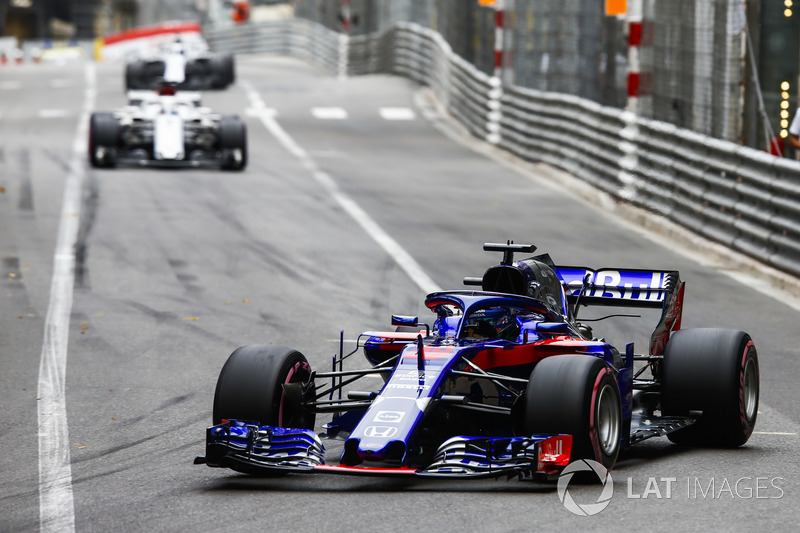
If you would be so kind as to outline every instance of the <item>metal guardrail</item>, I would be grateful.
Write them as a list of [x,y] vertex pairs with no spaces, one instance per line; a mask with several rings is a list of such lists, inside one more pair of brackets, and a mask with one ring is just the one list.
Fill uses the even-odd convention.
[[347,54],[346,47],[347,37],[304,19],[293,19],[243,25],[205,28],[204,34],[212,50],[229,53],[265,53],[286,55],[307,61],[320,67],[331,74],[339,73],[346,64]]
[[472,133],[528,161],[543,162],[562,169],[617,198],[649,210],[710,239],[792,275],[800,276],[800,163],[650,119],[575,96],[501,84],[499,79],[485,74],[454,53],[441,34],[412,23],[400,23],[381,33],[350,38],[308,21],[299,20],[208,31],[208,39],[213,49],[237,53],[262,52],[291,55],[319,65],[332,73],[357,75],[381,72],[395,73],[431,87],[446,110]]

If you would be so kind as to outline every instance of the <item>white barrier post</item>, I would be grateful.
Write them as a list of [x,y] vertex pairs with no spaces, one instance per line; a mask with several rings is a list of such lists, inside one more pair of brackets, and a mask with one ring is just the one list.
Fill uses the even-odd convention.
[[640,99],[652,93],[652,72],[642,71],[641,58],[641,46],[648,44],[652,36],[652,28],[645,24],[644,17],[643,0],[628,0],[627,12],[628,28],[628,42],[629,48],[628,52],[629,70],[627,88],[628,97],[626,109],[637,114],[642,114],[642,103]]
[[501,128],[500,123],[502,116],[500,99],[503,94],[502,87],[504,36],[503,32],[504,28],[504,0],[497,0],[493,1],[495,13],[494,48],[494,69],[493,76],[490,80],[490,89],[488,95],[488,103],[487,124],[486,128],[488,132],[486,140],[492,144],[499,144],[501,140],[501,136],[500,132]]
[[339,35],[338,58],[338,80],[342,81],[346,80],[348,72],[349,50],[349,37],[351,22],[351,0],[342,0],[340,16],[341,26],[341,34]]

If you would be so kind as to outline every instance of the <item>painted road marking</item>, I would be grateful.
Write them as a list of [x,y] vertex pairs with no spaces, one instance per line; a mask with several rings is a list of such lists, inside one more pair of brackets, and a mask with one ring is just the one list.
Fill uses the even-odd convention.
[[54,262],[49,304],[45,324],[38,383],[39,496],[40,502],[40,532],[75,532],[75,521],[68,426],[67,421],[65,379],[69,328],[74,286],[75,246],[78,235],[84,174],[84,158],[87,146],[89,116],[96,97],[96,75],[94,63],[86,63],[84,101],[72,147],[73,151],[64,191]]
[[[404,107],[382,107],[378,109],[379,116],[383,119],[389,121],[408,121],[416,119],[416,114],[413,109]],[[310,111],[313,117],[320,120],[344,120],[350,117],[345,109],[338,107],[313,107]],[[268,114],[273,118],[277,117],[278,113],[276,109],[266,107],[259,95],[259,100],[252,101],[251,106],[245,109],[246,116],[258,118],[263,114]]]
[[[320,169],[313,159],[278,123],[272,115],[262,114],[260,119],[265,128],[283,145],[286,150],[298,159],[314,178],[354,220],[358,223],[367,234],[388,253],[416,285],[426,294],[442,290],[424,271],[421,266],[354,201],[340,189],[332,177]],[[257,107],[256,102],[261,101],[261,97],[249,82],[243,82],[242,86],[247,93],[253,107]]]
[[263,101],[261,106],[254,105],[251,107],[246,109],[245,112],[246,116],[250,117],[259,118],[263,115],[265,115],[275,118],[277,115],[277,111],[273,108],[269,108],[263,107]]
[[312,114],[315,118],[323,120],[342,120],[348,117],[347,111],[339,107],[315,107],[310,110]]
[[7,81],[0,82],[0,90],[14,90],[22,88],[22,83],[17,80],[9,80]]
[[378,110],[381,118],[392,121],[405,120],[413,120],[417,117],[412,109],[404,107],[383,107]]

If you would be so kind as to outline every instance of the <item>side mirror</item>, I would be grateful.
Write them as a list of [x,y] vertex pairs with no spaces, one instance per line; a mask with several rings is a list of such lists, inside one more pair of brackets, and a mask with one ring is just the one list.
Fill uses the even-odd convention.
[[568,323],[552,322],[540,322],[536,324],[536,331],[541,333],[558,334],[568,334],[573,333]]
[[418,325],[418,317],[416,316],[392,315],[391,320],[391,324],[394,326],[402,326],[413,327]]
[[416,316],[392,315],[391,320],[391,324],[394,326],[414,328],[421,326],[424,326],[426,331],[426,335],[430,335],[430,332],[428,324],[422,323],[419,322],[419,318]]

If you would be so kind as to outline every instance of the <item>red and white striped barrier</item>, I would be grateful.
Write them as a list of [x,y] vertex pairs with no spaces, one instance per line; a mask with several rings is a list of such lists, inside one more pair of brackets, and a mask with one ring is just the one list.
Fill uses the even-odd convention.
[[505,13],[504,4],[504,0],[497,0],[495,3],[495,25],[494,48],[494,76],[498,77],[502,77],[504,42],[504,17]]
[[643,0],[628,0],[628,14],[627,18],[629,27],[628,44],[629,48],[628,52],[629,68],[627,87],[628,98],[627,103],[627,110],[639,113],[641,104],[640,99],[652,95],[653,87],[653,77],[652,72],[642,71],[641,58],[641,48],[653,45],[653,27],[651,22],[645,22],[643,14]]
[[487,94],[486,128],[487,132],[486,139],[489,143],[498,144],[502,141],[501,126],[502,115],[501,110],[501,99],[503,95],[502,81],[504,62],[504,0],[479,0],[479,4],[483,7],[493,7],[495,14],[494,47],[494,64],[493,75],[489,80],[490,89]]

